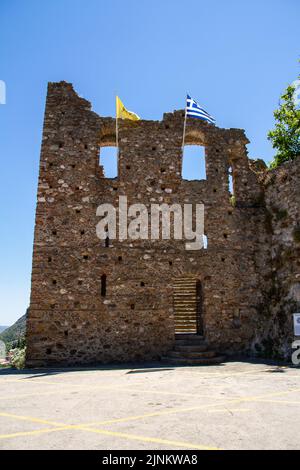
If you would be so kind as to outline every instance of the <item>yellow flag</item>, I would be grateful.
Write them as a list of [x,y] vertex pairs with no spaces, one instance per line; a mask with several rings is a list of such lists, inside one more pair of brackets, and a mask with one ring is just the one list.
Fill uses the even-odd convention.
[[122,102],[118,96],[116,96],[116,117],[119,119],[125,119],[136,120],[140,120],[140,118],[138,115],[133,112],[127,110]]

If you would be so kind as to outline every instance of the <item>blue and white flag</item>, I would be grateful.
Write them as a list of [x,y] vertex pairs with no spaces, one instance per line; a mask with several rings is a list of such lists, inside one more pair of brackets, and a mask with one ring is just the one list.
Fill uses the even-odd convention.
[[192,117],[204,120],[212,124],[215,124],[215,119],[200,106],[197,103],[197,102],[188,95],[187,94],[186,109],[186,116],[191,117]]

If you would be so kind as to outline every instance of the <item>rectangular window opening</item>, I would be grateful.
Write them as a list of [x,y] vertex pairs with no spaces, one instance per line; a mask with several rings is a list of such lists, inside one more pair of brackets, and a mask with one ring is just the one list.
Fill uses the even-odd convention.
[[205,147],[198,145],[185,145],[184,148],[183,158],[182,165],[182,178],[186,180],[207,180],[206,175],[205,152]]
[[114,146],[108,146],[104,147],[100,147],[100,155],[99,162],[100,164],[103,168],[105,178],[116,178],[118,175],[118,148]]
[[107,278],[106,274],[103,274],[101,277],[101,296],[104,297],[106,296],[106,282]]

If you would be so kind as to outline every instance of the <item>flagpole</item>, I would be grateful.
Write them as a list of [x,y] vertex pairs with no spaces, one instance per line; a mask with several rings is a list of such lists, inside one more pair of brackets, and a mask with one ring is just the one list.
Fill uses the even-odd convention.
[[187,112],[187,108],[185,104],[185,114],[184,121],[183,132],[182,149],[182,155],[183,157],[184,150],[185,136],[186,128]]
[[119,155],[119,144],[118,127],[118,98],[116,94],[116,140],[117,154],[117,158]]

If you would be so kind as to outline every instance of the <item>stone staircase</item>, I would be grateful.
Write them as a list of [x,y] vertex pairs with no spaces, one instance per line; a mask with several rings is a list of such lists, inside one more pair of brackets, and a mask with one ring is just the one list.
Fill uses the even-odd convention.
[[174,308],[175,330],[176,333],[198,333],[197,315],[197,311],[199,300],[197,297],[196,281],[197,282],[195,277],[182,277],[174,281]]
[[195,334],[185,333],[187,334],[179,333],[175,335],[175,342],[173,350],[169,351],[162,359],[165,362],[178,365],[200,365],[219,364],[225,360],[224,356],[217,355],[215,351],[210,350],[207,344],[202,336]]

